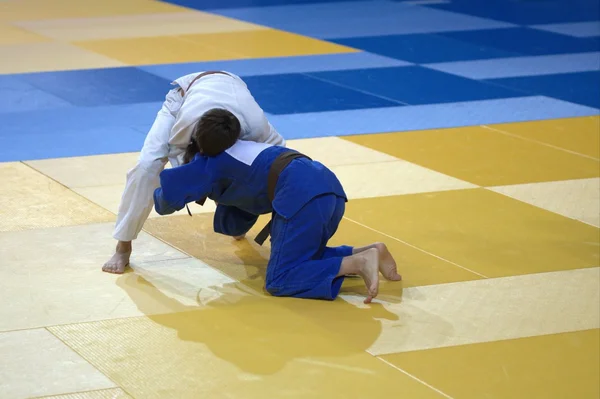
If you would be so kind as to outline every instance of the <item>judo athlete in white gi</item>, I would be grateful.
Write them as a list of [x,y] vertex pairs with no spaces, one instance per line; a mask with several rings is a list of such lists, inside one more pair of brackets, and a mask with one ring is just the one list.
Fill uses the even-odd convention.
[[[165,167],[168,159],[174,168],[181,164],[195,124],[209,110],[215,108],[226,109],[235,115],[241,125],[241,139],[285,146],[285,141],[269,122],[260,106],[256,102],[246,85],[239,77],[228,72],[211,71],[187,75],[175,80],[172,84],[178,86],[169,92],[146,138],[136,166],[127,173],[126,185],[122,196],[113,237],[119,241],[114,255],[103,267],[104,271],[112,273],[123,273],[129,262],[132,249],[132,241],[136,239],[153,207],[153,192],[159,185],[159,174]],[[218,119],[213,118],[214,128],[218,130],[222,124]]]
[[[256,222],[260,214],[273,214],[270,225],[271,251],[266,273],[266,289],[271,295],[330,300],[337,298],[345,275],[360,275],[366,284],[368,295],[364,303],[369,303],[378,293],[380,271],[388,280],[401,280],[394,260],[384,244],[377,243],[361,248],[346,246],[328,247],[327,243],[336,231],[345,211],[346,195],[341,184],[333,172],[320,163],[282,146],[238,140],[240,130],[232,128],[229,134],[218,135],[198,122],[193,137],[198,152],[189,163],[160,173],[160,187],[154,191],[155,210],[162,216],[183,209],[187,203],[208,197],[218,203],[214,219],[214,232],[234,237],[244,236]],[[226,112],[221,109],[211,112]],[[235,115],[230,117],[235,124]]]

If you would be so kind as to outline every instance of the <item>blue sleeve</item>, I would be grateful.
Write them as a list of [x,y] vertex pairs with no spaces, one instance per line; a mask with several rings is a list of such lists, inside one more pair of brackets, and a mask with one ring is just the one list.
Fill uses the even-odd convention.
[[208,196],[210,193],[211,186],[210,175],[207,170],[207,157],[198,156],[191,163],[162,171],[160,175],[160,187],[155,190],[154,195],[155,211],[161,215],[167,215],[183,209],[187,203],[196,201]]

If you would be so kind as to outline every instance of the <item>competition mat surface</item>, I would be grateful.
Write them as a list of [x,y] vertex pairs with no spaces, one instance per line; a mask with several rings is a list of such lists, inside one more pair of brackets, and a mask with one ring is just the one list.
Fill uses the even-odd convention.
[[[0,398],[116,399],[187,398],[425,398],[598,399],[600,395],[600,7],[595,0],[416,0],[412,1],[242,0],[4,0],[0,2],[0,226]],[[268,219],[263,218],[241,243],[212,233],[212,202],[164,218],[152,213],[134,246],[130,269],[123,276],[101,273],[101,265],[111,257],[115,243],[111,236],[127,171],[135,165],[141,147],[172,80],[187,73],[218,69],[241,75],[272,123],[292,147],[327,165],[339,176],[350,198],[345,217],[332,244],[388,243],[404,279],[401,283],[382,282],[379,296],[370,306],[362,303],[366,291],[359,279],[346,279],[339,299],[331,302],[270,297],[262,287],[270,246],[259,247],[251,240]]]

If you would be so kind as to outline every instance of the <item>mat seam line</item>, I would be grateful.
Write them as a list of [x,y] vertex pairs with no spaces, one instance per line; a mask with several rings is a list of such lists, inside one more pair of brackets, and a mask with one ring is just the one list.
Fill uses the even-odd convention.
[[[100,205],[75,191],[63,183],[50,176],[38,169],[27,163],[29,161],[18,161],[22,164],[33,171],[40,174],[45,177],[61,186],[87,202],[104,210],[116,217],[117,216],[115,213],[101,205]],[[95,222],[98,223],[109,223],[107,222]],[[88,224],[96,224],[94,223],[85,223]],[[111,221],[113,223],[115,222]]]
[[[394,99],[390,97],[384,96],[364,90],[355,87],[342,84],[328,79],[318,77],[311,74],[319,72],[305,72],[299,74],[309,78],[336,86],[370,96],[398,104],[400,106],[410,106],[415,104],[411,104],[398,100]],[[379,108],[390,108],[393,106],[387,106],[385,107],[376,107]]]
[[455,399],[449,395],[437,388],[422,380],[403,369],[384,359],[378,356],[373,356],[390,367],[394,369],[399,371],[409,377],[421,384],[438,393],[448,399]]
[[[106,377],[110,381],[116,386],[111,389],[117,388],[122,389],[125,393],[135,399],[135,396],[133,395],[123,387],[122,387],[115,381],[110,377],[103,372],[94,364],[87,359],[80,353],[72,347],[66,343],[63,339],[52,332],[48,327],[44,327],[44,329],[57,339],[79,357],[91,366],[98,372]],[[103,388],[105,389],[109,389],[111,388]]]
[[[491,186],[487,187],[480,187],[486,190],[495,194],[498,194],[515,201],[531,206],[533,206],[543,211],[548,212],[561,217],[567,218],[573,221],[582,223],[587,225],[598,229],[600,227],[590,223],[583,220],[577,219],[571,216],[567,216],[551,210],[544,208],[540,206],[509,195],[502,192],[495,191],[494,188],[501,187],[507,187],[505,186]],[[537,184],[552,183],[573,180],[583,180],[588,178],[582,179],[574,179],[545,182],[526,183],[514,185],[508,185],[510,186],[514,186],[532,184]]]
[[488,279],[491,278],[487,276],[472,270],[459,264],[442,257],[434,254],[428,251],[417,246],[378,230],[373,228],[369,226],[354,220],[346,216],[343,217],[343,218],[358,225],[385,236],[408,246],[421,252],[434,257],[440,260],[442,260],[464,270],[484,278]]
[[[125,391],[122,387],[118,386],[117,387],[109,388],[104,388],[88,390],[64,393],[46,395],[40,396],[30,397],[27,399],[38,399],[53,398],[57,396],[65,396],[83,394],[98,392],[106,391],[115,390],[119,389]],[[130,396],[129,394],[127,393]]]
[[600,159],[584,154],[547,143],[533,139],[525,137],[496,128],[489,125],[479,125],[481,128],[492,131],[511,137],[531,142],[551,148],[589,159],[593,160],[600,163]]

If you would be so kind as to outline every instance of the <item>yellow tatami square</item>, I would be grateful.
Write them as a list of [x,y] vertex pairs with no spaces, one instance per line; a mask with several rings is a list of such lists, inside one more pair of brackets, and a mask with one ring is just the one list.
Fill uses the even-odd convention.
[[320,138],[299,139],[287,140],[286,145],[289,148],[300,152],[320,162],[330,168],[338,166],[380,163],[398,161],[398,159],[388,154],[357,144],[351,142],[338,137],[318,137]]
[[111,39],[120,39],[142,37],[173,36],[183,34],[215,33],[264,29],[264,27],[257,25],[203,12],[189,10],[182,12],[174,12],[133,15],[122,15],[105,17],[85,18],[57,19],[38,21],[25,21],[14,24],[28,30],[56,40],[73,41]]
[[0,45],[11,45],[31,43],[45,42],[50,41],[50,39],[27,30],[18,27],[0,23]]
[[[391,301],[384,297],[379,297],[375,300],[382,303],[380,333],[375,341],[370,342],[369,352],[376,355],[445,347],[582,330],[600,327],[600,268],[588,268],[566,271],[530,274],[518,276],[477,280],[404,289],[401,301]],[[334,315],[327,307],[305,315],[350,341],[363,342],[362,324],[358,323],[352,328],[339,320],[360,320],[359,311],[366,308],[359,297],[343,295],[342,299],[353,305]]]
[[71,42],[75,46],[119,61],[129,65],[142,65],[176,63],[222,60],[245,58],[238,54],[232,54],[223,49],[214,48],[192,41],[183,39],[179,36],[162,36],[160,37],[152,37],[117,39],[78,41]]
[[66,345],[45,329],[33,329],[28,330],[5,332],[0,333],[0,398],[27,398],[65,393],[109,388],[114,388],[115,384],[108,378],[74,352]]
[[51,42],[42,42],[38,43],[15,44],[0,46],[0,74],[39,72],[115,67],[124,66],[122,62],[93,52],[82,49],[67,43]]
[[584,179],[550,182],[494,187],[488,189],[536,206],[589,224],[600,228],[600,178],[594,178],[592,179]]
[[433,193],[355,200],[348,204],[346,216],[351,219],[488,277],[495,277],[599,266],[599,229],[594,227],[484,189],[467,189]]
[[13,231],[85,224],[111,221],[115,219],[114,215],[85,199],[68,189],[22,163],[0,163],[0,183],[5,190],[0,200],[0,231]]
[[486,186],[507,185],[571,179],[591,178],[600,176],[600,164],[596,160],[542,144],[482,127],[464,127],[449,129],[380,134],[345,137],[345,139],[389,154],[477,185]]
[[[308,156],[322,163],[332,170],[341,182],[347,195],[350,199],[435,191],[469,188],[474,188],[474,185],[397,158],[388,154],[336,137],[327,137],[310,139],[288,140],[287,146]],[[335,151],[330,150],[335,147]]]
[[342,398],[357,396],[389,397],[390,392],[403,397],[428,398],[443,398],[436,392],[365,352],[363,348],[343,344],[332,334],[281,306],[277,298],[225,295],[198,310],[171,314],[52,327],[48,329],[132,396],[139,398],[214,398],[241,397],[249,399],[270,397],[301,398],[323,397]]
[[599,350],[600,336],[598,328],[591,330],[461,346],[383,356],[384,359],[434,386],[453,398],[470,399],[490,398],[505,399],[560,398],[595,399],[600,396],[600,355]]
[[359,50],[337,44],[279,30],[268,29],[243,32],[211,34],[190,35],[180,36],[184,39],[195,42],[216,49],[221,49],[232,54],[238,54],[246,58],[278,57],[342,53],[353,53]]
[[66,18],[79,18],[158,13],[177,12],[181,12],[186,10],[185,8],[154,0],[104,0],[100,2],[95,2],[76,0],[5,0],[0,2],[0,21],[14,21],[55,19]]
[[156,64],[237,59],[302,55],[356,52],[356,50],[347,47],[294,34],[265,28],[250,31],[221,33],[197,34],[129,39],[120,39],[81,41],[72,42],[77,46],[118,60],[131,65]]
[[521,137],[561,148],[598,159],[600,155],[600,116],[584,117],[557,119],[537,121],[513,123],[489,125],[489,127],[495,129]]
[[331,168],[344,187],[347,197],[351,200],[356,199],[439,191],[473,188],[477,186],[407,161],[397,160],[398,161],[364,164],[344,165]]
[[[13,232],[0,232],[0,257],[3,268],[0,302],[8,305],[0,307],[0,331],[42,327],[58,324],[63,324],[177,311],[182,308],[149,303],[132,302],[125,293],[123,285],[130,285],[131,279],[121,279],[118,275],[103,273],[100,268],[111,256],[116,245],[112,235],[114,223],[106,223]],[[136,274],[153,283],[163,294],[187,305],[196,305],[198,291],[229,284],[232,280],[202,262],[183,253],[142,231],[133,244],[134,250],[131,260],[131,265]]]
[[[125,184],[127,172],[135,166],[139,157],[139,153],[120,153],[118,154],[110,154],[65,158],[45,159],[29,161],[24,162],[25,164],[65,186],[71,188],[77,188],[103,186],[121,184]],[[102,170],[102,174],[97,172]]]

